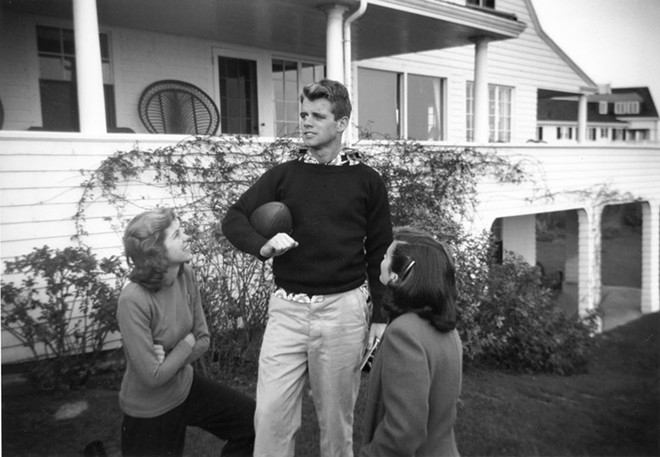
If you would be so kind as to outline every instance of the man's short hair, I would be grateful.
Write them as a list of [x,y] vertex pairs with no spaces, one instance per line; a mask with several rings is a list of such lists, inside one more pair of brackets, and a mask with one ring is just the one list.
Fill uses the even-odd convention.
[[305,98],[311,101],[322,99],[327,99],[332,105],[331,110],[336,120],[345,117],[350,118],[352,107],[347,89],[343,84],[334,80],[324,79],[317,82],[307,84],[303,89],[300,99],[301,104]]

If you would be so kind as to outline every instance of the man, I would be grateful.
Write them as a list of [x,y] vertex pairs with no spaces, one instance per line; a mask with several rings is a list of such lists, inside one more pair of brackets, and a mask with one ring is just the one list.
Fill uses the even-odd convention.
[[[380,262],[393,238],[387,194],[383,180],[375,170],[342,153],[341,135],[348,126],[352,108],[346,88],[336,81],[324,80],[306,86],[301,96],[301,124],[303,141],[307,149],[301,151],[300,158],[276,166],[269,170],[231,206],[222,223],[223,233],[237,248],[265,260],[273,257],[273,270],[276,289],[270,299],[268,321],[260,353],[257,393],[255,456],[294,456],[294,436],[300,425],[302,393],[305,380],[309,378],[320,427],[322,456],[352,456],[353,411],[359,388],[361,359],[365,348],[383,333],[385,326],[380,310],[384,287],[379,283]],[[262,204],[274,200],[281,201],[290,208],[293,218],[293,234],[279,233],[270,239],[263,238],[249,224],[249,214]],[[374,304],[373,323],[368,331],[369,320],[372,313],[370,294]]]

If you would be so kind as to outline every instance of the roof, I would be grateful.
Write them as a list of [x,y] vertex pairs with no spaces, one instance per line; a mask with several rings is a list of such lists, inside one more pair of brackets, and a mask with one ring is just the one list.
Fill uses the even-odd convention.
[[614,88],[610,91],[615,95],[624,94],[634,94],[642,98],[642,102],[640,108],[640,112],[638,115],[630,116],[619,116],[622,117],[658,117],[658,113],[649,89],[648,87],[630,87],[626,88]]
[[[539,99],[537,106],[537,121],[554,121],[577,122],[578,116],[578,102],[571,100],[543,99]],[[587,118],[588,122],[614,123],[624,123],[618,120],[614,114],[601,115],[598,111],[598,103],[588,103],[587,108]]]
[[[637,118],[657,118],[658,114],[648,87],[633,87],[631,88],[620,88],[612,89],[610,94],[597,94],[588,96],[587,111],[588,122],[602,122],[611,123],[624,122],[622,118],[628,119]],[[576,97],[559,97],[557,98],[539,98],[537,104],[537,121],[577,121],[578,115],[578,101]],[[611,109],[604,115],[599,113],[599,104],[602,100],[611,103],[626,101],[640,101],[640,110],[639,114],[615,115]]]

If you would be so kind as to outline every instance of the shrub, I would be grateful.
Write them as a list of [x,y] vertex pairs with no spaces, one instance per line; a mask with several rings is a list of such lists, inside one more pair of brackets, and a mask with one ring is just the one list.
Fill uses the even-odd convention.
[[[99,261],[89,248],[70,247],[60,250],[44,246],[11,261],[5,262],[5,274],[22,273],[26,276],[18,287],[12,282],[2,282],[2,328],[10,333],[31,350],[37,362],[31,374],[43,389],[61,388],[65,389],[84,384],[95,368],[95,364],[101,354],[107,336],[118,329],[115,316],[118,296],[125,273],[117,257],[105,258]],[[103,276],[111,276],[115,281],[113,285],[103,280]]]
[[573,374],[584,370],[592,348],[595,323],[594,318],[566,317],[561,309],[553,302],[550,289],[542,287],[540,269],[531,266],[518,257],[508,253],[503,263],[490,265],[487,291],[478,313],[474,320],[485,336],[483,351],[476,358],[477,362],[516,371],[541,372],[551,372],[561,374]]

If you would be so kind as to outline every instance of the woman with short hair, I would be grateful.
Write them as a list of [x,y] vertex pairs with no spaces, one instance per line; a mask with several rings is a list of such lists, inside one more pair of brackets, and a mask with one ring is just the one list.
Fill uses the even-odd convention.
[[119,395],[120,406],[124,414],[121,435],[122,454],[126,456],[177,456],[183,454],[187,426],[197,426],[227,442],[221,455],[252,456],[254,437],[253,419],[255,404],[251,398],[220,384],[197,375],[190,365],[208,350],[210,339],[198,285],[192,270],[187,264],[192,258],[189,240],[173,210],[162,208],[138,214],[127,226],[123,239],[124,248],[131,271],[128,283],[120,294],[117,314],[126,360],[126,368]]

